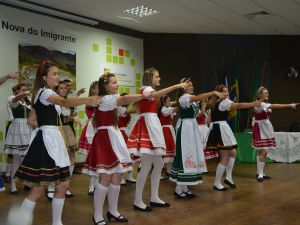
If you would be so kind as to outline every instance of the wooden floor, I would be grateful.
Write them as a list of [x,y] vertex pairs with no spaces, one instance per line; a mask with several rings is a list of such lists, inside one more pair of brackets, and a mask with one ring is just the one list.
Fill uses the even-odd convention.
[[[300,168],[300,163],[289,164],[278,163],[274,164],[267,164],[266,169],[268,175],[272,176],[272,180],[267,180],[262,183],[258,183],[255,178],[256,164],[236,164],[234,171],[234,178],[237,188],[224,192],[219,192],[212,189],[212,185],[214,180],[214,173],[205,175],[203,185],[192,186],[192,191],[197,194],[197,198],[189,200],[182,200],[174,198],[173,193],[175,184],[168,180],[162,180],[160,186],[160,197],[167,202],[171,203],[171,207],[163,209],[156,208],[150,213],[139,212],[134,210],[132,206],[134,197],[135,185],[130,183],[122,187],[119,202],[119,210],[124,216],[128,217],[130,225],[153,225],[157,224],[166,225],[242,225],[299,225],[300,205],[300,180],[299,176]],[[71,189],[75,196],[74,198],[66,200],[63,215],[63,225],[90,225],[93,212],[93,199],[87,195],[88,177],[82,174],[73,176],[71,183]],[[34,213],[34,225],[51,225],[51,204],[43,197],[39,202]],[[22,190],[17,196],[10,195],[8,191],[0,193],[0,224],[5,224],[4,220],[5,214],[11,205],[22,201],[26,192]],[[144,201],[148,203],[150,194],[150,180],[148,180],[146,186],[144,194]],[[208,163],[208,167],[211,171],[215,171],[216,161],[212,161]],[[107,207],[105,204],[105,213]]]

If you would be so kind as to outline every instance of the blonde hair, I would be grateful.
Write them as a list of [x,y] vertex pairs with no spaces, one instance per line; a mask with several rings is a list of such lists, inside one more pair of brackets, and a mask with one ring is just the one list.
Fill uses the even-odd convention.
[[[208,105],[211,110],[214,110],[218,101],[219,98],[218,97],[214,95],[215,96],[212,96],[209,100]],[[223,92],[224,88],[226,88],[228,87],[222,84],[221,85],[217,85],[215,88],[215,91],[222,92]]]
[[261,97],[263,91],[268,89],[262,86],[260,87],[259,87],[256,93],[256,98],[258,101]]

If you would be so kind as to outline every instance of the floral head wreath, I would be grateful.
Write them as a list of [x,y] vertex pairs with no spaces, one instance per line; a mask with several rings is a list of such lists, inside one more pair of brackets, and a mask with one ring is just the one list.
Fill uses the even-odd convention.
[[263,86],[262,86],[258,88],[257,94],[261,94],[261,92],[265,89],[267,89]]

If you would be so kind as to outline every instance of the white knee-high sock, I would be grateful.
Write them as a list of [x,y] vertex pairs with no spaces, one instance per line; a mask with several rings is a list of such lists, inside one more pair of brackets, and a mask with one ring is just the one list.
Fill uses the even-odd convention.
[[120,190],[120,185],[115,185],[111,183],[109,186],[108,192],[107,193],[109,208],[109,212],[113,215],[117,217],[121,214],[118,211],[118,201]]
[[71,177],[73,175],[74,169],[74,165],[70,165],[69,167],[70,175]]
[[257,164],[258,176],[259,178],[263,178],[264,174],[264,170],[265,162],[262,162],[258,161]]
[[232,183],[234,183],[232,177],[232,173],[235,161],[235,157],[229,157],[229,160],[226,167],[226,179]]
[[184,185],[181,185],[177,184],[175,188],[175,192],[180,195],[183,191],[182,186]]
[[96,222],[103,220],[103,207],[106,196],[109,189],[110,188],[99,183],[96,186],[94,194],[94,218]]
[[11,172],[11,192],[13,192],[17,191],[16,185],[14,177],[18,169],[21,164],[22,160],[22,156],[20,155],[15,154],[14,156],[13,154],[13,158]]
[[66,199],[62,198],[62,199],[57,198],[53,198],[52,203],[52,225],[62,225],[62,223],[61,218],[64,205],[64,200]]
[[89,192],[90,192],[94,191],[95,187],[95,183],[96,177],[95,176],[91,176],[90,174],[89,179]]
[[8,178],[11,174],[11,170],[12,164],[10,163],[6,163],[6,175]]
[[[139,173],[138,174],[136,182],[136,188],[134,205],[144,209],[147,205],[143,202],[143,198],[142,197],[145,184],[147,177],[148,174],[152,166],[152,157],[151,155],[143,154],[141,157],[141,169]],[[159,173],[158,179],[160,178],[160,174]]]
[[159,188],[160,178],[163,166],[165,165],[161,156],[153,156],[153,168],[151,176],[151,202],[160,203],[166,203],[160,199],[158,194]]
[[219,163],[216,170],[216,174],[214,186],[215,186],[220,189],[224,188],[224,187],[221,182],[225,169],[225,165],[224,167],[223,165]]
[[32,219],[33,211],[36,205],[36,202],[34,202],[26,198],[25,198],[20,207],[21,208],[11,208],[11,209],[8,216],[8,221],[7,221],[9,225],[31,225],[32,221]]
[[255,173],[259,174],[258,165],[258,164],[260,160],[259,159],[259,155],[257,153],[257,172]]

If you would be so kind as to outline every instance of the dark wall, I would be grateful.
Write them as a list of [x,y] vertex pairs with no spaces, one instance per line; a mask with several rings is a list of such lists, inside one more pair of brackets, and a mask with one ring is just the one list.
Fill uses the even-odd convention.
[[[159,71],[162,78],[162,88],[178,82],[183,77],[187,76],[192,77],[195,88],[195,93],[209,91],[213,89],[217,83],[224,83],[223,78],[226,73],[230,84],[233,71],[235,70],[239,80],[240,96],[240,101],[250,101],[254,68],[257,67],[261,76],[263,76],[263,85],[269,88],[271,100],[270,103],[282,103],[300,100],[299,88],[300,78],[293,80],[288,80],[285,78],[290,62],[300,71],[299,58],[297,55],[300,49],[299,37],[292,36],[256,36],[228,35],[166,34],[148,34],[144,39],[144,58],[145,68],[152,66],[156,67]],[[300,114],[299,110],[293,112],[289,110],[276,110],[271,118],[276,131],[283,130],[287,132],[292,122],[300,122]],[[243,131],[247,126],[248,110],[241,110],[240,126]]]

